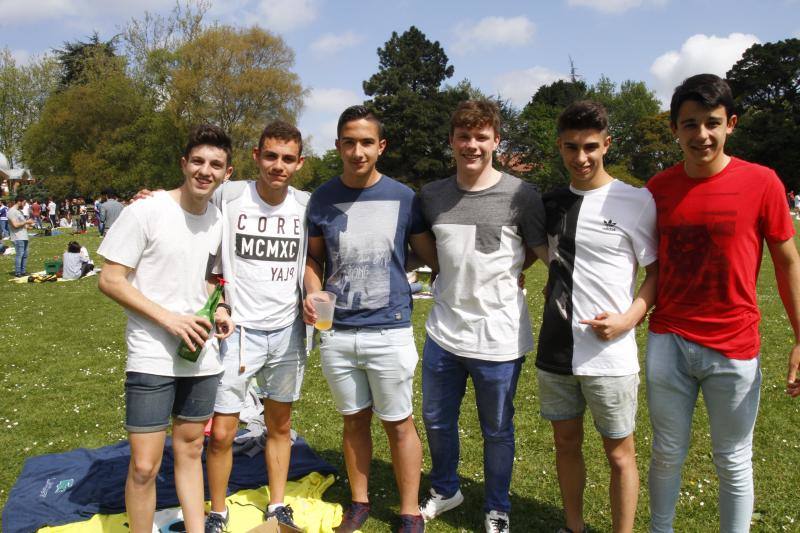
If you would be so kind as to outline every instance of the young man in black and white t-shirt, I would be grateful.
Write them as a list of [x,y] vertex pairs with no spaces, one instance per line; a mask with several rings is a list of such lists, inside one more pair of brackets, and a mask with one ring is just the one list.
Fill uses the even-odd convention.
[[[639,367],[634,329],[655,300],[657,243],[655,203],[649,192],[616,180],[604,170],[603,157],[610,145],[607,113],[601,104],[584,100],[568,107],[558,119],[558,148],[570,176],[570,186],[544,195],[550,262],[543,321],[539,337],[537,360],[541,415],[552,422],[556,450],[556,462],[566,521],[564,532],[583,532],[582,506],[585,472],[582,450],[584,412],[587,404],[601,436],[611,469],[611,506],[614,531],[632,531],[639,485],[633,438],[636,411]],[[638,266],[646,267],[646,277],[638,293],[634,295]]]

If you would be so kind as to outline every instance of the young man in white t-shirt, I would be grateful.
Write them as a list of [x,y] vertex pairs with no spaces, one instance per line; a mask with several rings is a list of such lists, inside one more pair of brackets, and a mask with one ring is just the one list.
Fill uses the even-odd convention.
[[[213,286],[206,281],[220,248],[222,223],[219,210],[208,202],[214,190],[231,175],[231,142],[226,133],[216,126],[202,125],[192,131],[180,164],[185,180],[179,188],[156,193],[152,198],[137,202],[124,210],[98,250],[106,259],[99,281],[100,290],[123,306],[128,316],[126,335],[128,354],[126,369],[126,423],[131,450],[131,459],[125,490],[126,506],[131,532],[149,533],[152,529],[156,498],[155,484],[171,415],[175,484],[187,531],[202,532],[204,521],[204,502],[202,456],[205,424],[213,413],[214,399],[221,371],[217,343],[208,341],[212,323],[194,313],[203,307]],[[221,339],[229,336],[234,326],[225,311],[219,309],[215,317],[216,337]],[[196,362],[181,359],[176,353],[182,339],[190,349],[205,345]]]
[[[582,452],[584,411],[588,405],[603,443],[611,471],[610,495],[613,531],[628,532],[633,530],[639,482],[633,436],[636,415],[639,364],[634,330],[656,298],[657,242],[655,203],[647,189],[636,188],[615,179],[604,170],[603,158],[610,145],[607,112],[600,103],[580,100],[564,110],[558,120],[558,148],[570,177],[570,186],[544,195],[550,261],[545,306],[537,353],[538,376],[541,415],[552,422],[556,452],[556,463],[566,521],[563,533],[584,531],[582,512],[586,475]],[[645,266],[646,276],[638,293],[634,296],[638,266]]]
[[305,215],[309,194],[289,186],[292,176],[303,164],[301,132],[295,127],[280,120],[267,125],[252,153],[259,171],[258,181],[229,181],[214,194],[213,203],[221,209],[223,229],[221,267],[225,280],[225,302],[236,324],[234,334],[221,345],[224,371],[216,397],[211,437],[207,451],[207,468],[211,501],[211,511],[206,521],[206,533],[224,532],[229,517],[225,501],[232,464],[232,446],[251,378],[256,376],[263,400],[267,438],[265,452],[270,499],[265,518],[275,516],[279,522],[295,527],[291,506],[283,504],[291,451],[291,415],[293,402],[299,399],[306,361],[306,328],[300,312],[301,293],[306,255],[306,232]]

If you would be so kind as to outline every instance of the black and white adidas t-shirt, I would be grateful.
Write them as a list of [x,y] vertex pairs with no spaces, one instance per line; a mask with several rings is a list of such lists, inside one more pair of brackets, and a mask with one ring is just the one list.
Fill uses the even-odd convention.
[[580,320],[591,319],[603,311],[622,313],[629,308],[634,296],[638,266],[648,266],[657,259],[656,205],[649,191],[615,180],[599,188],[589,191],[565,188],[544,195],[550,261],[547,295],[538,345],[536,367],[553,373],[598,376],[622,376],[637,373],[639,369],[634,329],[610,342],[599,339],[588,325],[579,324]]

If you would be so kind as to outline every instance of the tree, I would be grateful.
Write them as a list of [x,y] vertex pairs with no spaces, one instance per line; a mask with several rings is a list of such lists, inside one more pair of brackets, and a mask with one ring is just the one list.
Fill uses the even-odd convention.
[[99,36],[96,31],[87,42],[80,41],[70,42],[65,42],[62,49],[55,49],[54,52],[61,67],[60,87],[64,88],[77,83],[83,83],[90,73],[87,69],[87,65],[95,62],[96,58],[101,57],[108,59],[116,58],[116,37],[104,42],[100,40]]
[[726,75],[740,111],[738,126],[728,143],[731,153],[775,169],[788,188],[796,190],[800,187],[800,153],[797,140],[800,136],[800,39],[789,39],[773,43],[756,44],[749,48]]
[[294,53],[280,37],[256,27],[242,30],[226,26],[220,26],[207,29],[177,50],[175,67],[170,71],[169,96],[166,108],[182,131],[186,131],[192,125],[202,122],[210,122],[218,125],[228,132],[234,143],[234,167],[240,170],[248,169],[246,175],[255,176],[255,167],[251,164],[250,150],[266,123],[277,118],[293,122],[301,109],[304,92],[298,76],[291,69],[294,62]]
[[458,102],[468,97],[467,92],[458,87],[442,88],[443,82],[454,74],[454,67],[448,64],[448,57],[438,41],[432,42],[418,28],[412,26],[400,36],[395,31],[382,48],[378,48],[379,70],[362,84],[366,95],[373,98],[365,103],[384,121],[387,147],[379,162],[381,171],[417,187],[428,181],[445,177],[451,172],[451,158],[447,141],[450,116]]
[[305,162],[302,168],[294,175],[292,180],[294,186],[300,189],[308,191],[312,191],[320,185],[333,178],[342,174],[343,171],[341,158],[337,150],[332,149],[325,152],[321,157],[313,154],[305,157]]
[[0,52],[0,151],[6,155],[13,166],[19,166],[22,158],[22,137],[29,126],[36,121],[47,97],[56,86],[58,65],[52,57],[47,55],[36,59],[26,66],[18,66],[7,48]]
[[682,153],[669,127],[669,112],[665,111],[656,115],[647,116],[640,119],[634,128],[633,136],[636,140],[637,148],[635,152],[631,157],[631,164],[632,174],[637,178],[645,181],[659,172],[679,162],[682,158]]

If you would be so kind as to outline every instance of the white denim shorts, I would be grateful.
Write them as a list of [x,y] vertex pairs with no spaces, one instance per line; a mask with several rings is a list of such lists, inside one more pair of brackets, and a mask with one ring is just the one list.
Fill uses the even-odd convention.
[[320,347],[322,370],[331,390],[337,410],[344,415],[354,414],[370,406],[380,419],[386,421],[400,421],[412,415],[412,385],[418,358],[412,327],[388,329],[370,328],[334,329],[320,332]]
[[214,410],[218,413],[228,414],[239,413],[243,409],[248,384],[253,376],[256,377],[260,397],[286,403],[299,400],[307,358],[305,347],[305,325],[301,319],[297,319],[293,324],[277,330],[262,330],[237,327],[232,335],[221,343],[220,349],[224,371],[217,392]]

